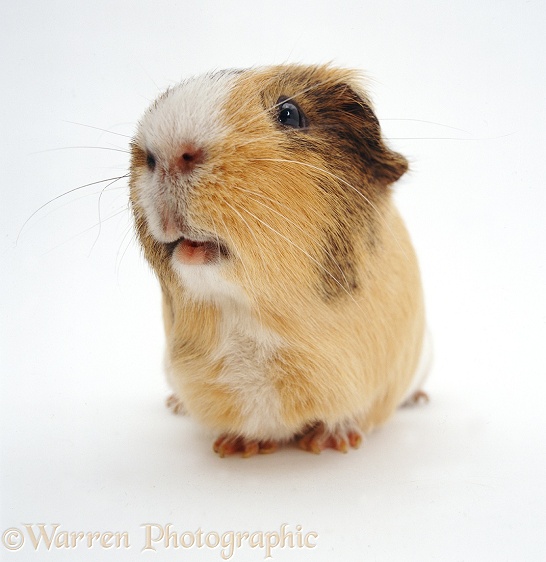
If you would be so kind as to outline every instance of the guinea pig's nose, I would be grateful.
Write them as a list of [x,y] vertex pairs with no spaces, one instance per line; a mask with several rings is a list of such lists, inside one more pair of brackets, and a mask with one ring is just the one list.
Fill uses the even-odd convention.
[[174,159],[173,166],[174,170],[180,173],[191,173],[197,165],[204,163],[205,159],[205,155],[203,149],[190,144],[181,146],[180,155]]

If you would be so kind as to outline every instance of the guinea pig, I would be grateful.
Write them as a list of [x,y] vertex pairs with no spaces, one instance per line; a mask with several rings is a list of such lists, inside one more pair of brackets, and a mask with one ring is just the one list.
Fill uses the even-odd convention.
[[240,452],[244,456],[275,451],[280,444],[296,441],[302,449],[317,453],[328,447],[344,452],[361,444],[362,436],[383,422],[405,401],[419,396],[424,361],[425,317],[419,269],[408,234],[391,198],[391,187],[408,169],[406,158],[388,148],[357,72],[325,66],[283,65],[245,70],[224,70],[188,79],[164,92],[143,115],[131,144],[130,198],[140,244],[161,285],[166,345],[166,373],[173,392],[168,402],[176,410],[184,410],[218,435],[213,448],[221,457]]

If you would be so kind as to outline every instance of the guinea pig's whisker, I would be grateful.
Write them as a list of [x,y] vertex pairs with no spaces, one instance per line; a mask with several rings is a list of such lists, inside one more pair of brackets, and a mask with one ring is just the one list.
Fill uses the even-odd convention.
[[410,118],[382,118],[379,122],[388,121],[398,121],[415,122],[435,125],[438,126],[466,133],[466,134],[471,135],[469,131],[456,127],[438,122],[420,119]]
[[[262,246],[256,236],[252,228],[249,224],[237,209],[232,205],[226,201],[224,202],[236,213],[246,226],[249,231],[250,235],[253,237],[256,244],[257,254],[262,262],[263,270],[267,270],[267,267],[263,257],[263,253],[261,250]],[[236,249],[236,245],[233,243],[233,239],[231,238],[233,244]],[[229,234],[229,228],[228,230],[226,226],[226,230]]]
[[15,244],[16,246],[25,227],[36,214],[49,205],[54,202],[70,194],[80,190],[94,185],[98,185],[103,183],[110,182],[107,187],[111,187],[115,183],[120,180],[129,177],[129,174],[125,174],[114,178],[108,178],[101,180],[85,184],[69,190],[61,194],[56,196],[45,203],[36,209],[25,221],[21,227],[17,236]]
[[329,277],[338,285],[343,292],[347,294],[352,301],[358,306],[360,306],[353,296],[332,273],[327,270],[319,261],[312,256],[304,249],[285,236],[273,227],[249,211],[245,207],[240,209],[245,212],[288,243],[305,255],[308,259],[314,263]]
[[[116,256],[116,273],[119,279],[119,274],[121,267],[122,262],[125,255],[128,249],[132,243],[137,241],[136,234],[132,224],[129,224],[123,237],[118,248]],[[120,258],[120,252],[127,237],[132,234],[123,251]]]
[[[510,134],[493,137],[475,138],[477,137],[429,137],[431,136],[423,137],[401,137],[387,136],[382,133],[381,138],[386,141],[415,140],[439,140],[462,141],[494,140],[500,138],[512,135]],[[336,125],[327,125],[314,123],[311,128],[315,131],[322,131],[335,130],[339,127]],[[470,135],[472,134],[464,130],[437,123],[437,125],[460,131]],[[364,141],[368,140],[373,141],[378,140],[372,136],[367,137],[362,135],[361,140]],[[423,121],[426,123],[435,123],[433,122]],[[383,122],[386,119],[382,119]]]
[[[97,191],[94,191],[90,193],[86,193],[70,199],[58,204],[57,206],[45,212],[40,218],[36,219],[36,222],[38,222],[49,216],[50,214],[74,203],[81,200],[90,198],[98,196],[101,192],[101,190]],[[113,188],[116,189],[126,189],[124,186],[119,188]]]
[[[253,190],[246,189],[239,186],[234,186],[234,188],[242,192],[250,194],[265,200],[269,201],[274,204],[285,209],[291,213],[293,213],[293,208],[285,204],[280,201]],[[323,215],[317,211],[311,208],[307,210],[317,217],[322,219]],[[269,206],[271,210],[275,210]],[[288,218],[285,215],[284,218]]]
[[378,208],[374,205],[372,201],[353,185],[337,175],[324,168],[320,167],[304,162],[281,158],[253,158],[254,161],[268,161],[282,163],[290,163],[299,165],[313,169],[335,179],[352,190],[366,202],[377,214],[379,218],[387,228],[399,248],[406,259],[409,259],[398,239],[385,219]]
[[267,141],[275,137],[271,134],[266,136],[254,137],[250,139],[248,139],[243,142],[239,142],[234,145],[234,150],[236,150],[249,145],[255,143],[263,141]]
[[64,121],[65,123],[69,123],[70,124],[88,128],[104,132],[110,134],[127,138],[131,138],[131,136],[116,132],[106,129],[86,124],[82,123],[65,120]]
[[384,137],[386,141],[405,140],[442,140],[461,141],[484,140],[484,139],[463,138],[457,137]]
[[[95,224],[81,231],[60,243],[55,246],[46,252],[47,255],[62,246],[83,235],[91,231],[101,224],[96,222]],[[108,221],[122,214],[127,211],[126,205],[102,220],[103,223]],[[90,251],[92,250],[95,244],[94,243]]]
[[130,150],[112,147],[92,146],[81,145],[79,146],[73,146],[59,147],[32,152],[31,154],[39,154],[64,150],[77,149],[86,149],[103,150],[121,152],[126,154],[130,154]]
[[118,210],[104,218],[102,218],[96,223],[81,233],[86,232],[95,228],[100,227],[100,225],[128,211],[127,205],[123,205],[122,207],[118,208]]
[[421,123],[433,125],[464,133],[469,137],[385,137],[386,140],[445,140],[462,141],[491,140],[510,135],[503,135],[499,137],[476,138],[471,132],[464,129],[433,121],[420,119],[408,118],[384,118],[379,121],[401,121]]
[[115,183],[118,180],[114,180],[109,183],[101,189],[98,199],[98,217],[99,221],[98,224],[99,226],[96,238],[91,247],[90,252],[91,253],[95,246],[99,238],[102,231],[101,209],[101,205],[102,197],[106,189]]
[[[257,203],[276,214],[299,230],[307,238],[312,240],[315,238],[297,223],[291,220],[284,214],[278,211],[269,205],[252,197],[248,198]],[[336,266],[344,280],[346,287],[351,286],[344,272],[331,252],[326,247],[320,246],[321,250],[329,257]],[[236,189],[251,194],[258,196],[261,196],[261,194],[235,186]],[[272,199],[264,196],[262,197],[268,199],[271,201],[277,203]],[[286,205],[281,205],[291,211],[293,211]]]
[[214,231],[213,234],[216,239],[217,247],[219,250],[221,246],[220,240],[217,229],[216,224],[212,215],[213,214],[209,212],[208,214],[213,226]]
[[[253,300],[256,306],[255,309],[257,313],[260,324],[263,324],[261,312],[259,305],[258,292],[254,285],[252,277],[249,272],[245,263],[245,261],[233,239],[229,229],[222,217],[221,220],[227,234],[231,242],[231,246],[237,255],[242,266],[248,282],[248,288],[252,294]],[[258,242],[249,224],[239,212],[233,206],[228,203],[228,205],[240,218],[246,226],[257,244],[257,248],[259,248]],[[259,252],[260,258],[264,267],[262,252]],[[220,245],[220,241],[218,239],[218,245]],[[214,225],[214,220],[211,218]]]
[[[116,274],[119,281],[119,275],[121,268],[121,264],[127,252],[131,245],[138,242],[136,233],[134,228],[132,224],[129,224],[123,237],[120,243],[116,256]],[[122,253],[121,250],[125,241],[129,235],[131,235],[128,240]],[[119,256],[121,251],[121,257]]]

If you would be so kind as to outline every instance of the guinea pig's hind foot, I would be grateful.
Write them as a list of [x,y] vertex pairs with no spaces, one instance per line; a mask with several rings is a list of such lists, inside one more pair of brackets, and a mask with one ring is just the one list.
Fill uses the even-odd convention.
[[259,454],[267,454],[275,452],[278,447],[278,442],[270,440],[263,441],[253,440],[238,436],[227,434],[223,434],[214,442],[213,449],[221,458],[239,453],[242,453],[242,458],[247,458]]
[[402,407],[408,407],[429,403],[430,399],[427,393],[422,390],[417,390],[410,395],[402,404]]
[[331,430],[327,429],[324,423],[319,422],[308,429],[302,434],[296,438],[300,448],[306,451],[319,454],[326,448],[331,448],[344,453],[348,453],[349,447],[358,448],[362,442],[362,434],[356,425],[352,424],[344,428],[340,427],[339,429]]
[[166,406],[175,414],[185,415],[187,412],[182,401],[178,397],[177,395],[173,393],[167,397],[166,402]]

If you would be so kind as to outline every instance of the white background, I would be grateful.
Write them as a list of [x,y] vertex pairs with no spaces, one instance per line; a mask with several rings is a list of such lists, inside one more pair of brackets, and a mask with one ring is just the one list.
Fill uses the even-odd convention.
[[[530,561],[546,559],[545,459],[546,235],[545,163],[546,135],[545,3],[537,0],[322,2],[56,1],[3,2],[0,9],[1,95],[0,311],[1,317],[1,487],[0,532],[26,524],[60,524],[63,531],[128,531],[132,544],[128,550],[33,548],[29,538],[17,553],[0,546],[1,560],[221,560],[220,549],[166,548],[143,552],[145,523],[172,524],[176,532],[277,531],[283,523],[319,534],[315,549],[275,549],[272,560],[353,561],[367,560]],[[100,193],[103,183],[54,198],[84,184],[126,173],[128,141],[143,110],[162,89],[186,76],[218,68],[286,62],[330,62],[366,70],[386,137],[412,161],[412,171],[396,186],[396,197],[420,256],[430,325],[435,341],[435,365],[426,388],[432,397],[429,406],[399,412],[357,450],[344,455],[328,450],[319,457],[292,449],[249,459],[218,459],[211,450],[212,437],[190,420],[171,415],[163,405],[167,390],[161,368],[163,341],[158,288],[134,241],[123,180]],[[241,548],[232,560],[264,560],[264,550]],[[109,134],[73,123],[103,128],[129,137]]]

